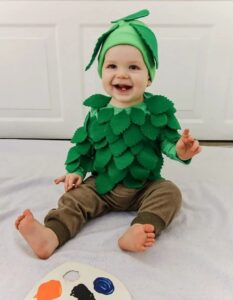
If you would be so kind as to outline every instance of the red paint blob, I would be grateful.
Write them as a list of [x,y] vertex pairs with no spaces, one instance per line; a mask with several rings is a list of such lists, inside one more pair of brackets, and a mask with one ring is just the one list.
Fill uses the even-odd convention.
[[35,298],[38,300],[52,300],[57,298],[61,295],[62,291],[62,289],[60,281],[56,280],[50,280],[40,285],[34,298]]

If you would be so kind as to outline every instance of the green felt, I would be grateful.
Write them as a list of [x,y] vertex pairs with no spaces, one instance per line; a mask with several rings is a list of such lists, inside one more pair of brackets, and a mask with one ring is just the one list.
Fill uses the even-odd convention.
[[77,152],[83,155],[87,154],[89,151],[91,147],[91,145],[89,141],[84,141],[83,143],[77,144]]
[[132,154],[136,155],[137,154],[142,150],[144,146],[142,142],[140,143],[139,143],[132,147],[130,149],[132,153]]
[[93,141],[98,142],[104,138],[106,134],[105,132],[105,128],[106,128],[105,124],[99,124],[96,118],[95,119],[92,123],[91,122],[90,128],[89,130],[91,139],[93,139]]
[[163,128],[162,135],[163,135],[169,140],[172,142],[176,143],[179,138],[180,138],[180,134],[175,130],[169,129],[170,128],[165,128],[164,130]]
[[72,162],[67,164],[66,167],[67,172],[72,173],[76,171],[80,164],[80,161],[78,160],[76,160]]
[[84,126],[83,126],[87,131],[90,121],[91,117],[90,119],[90,112],[87,113],[89,114],[87,114],[85,119],[84,122]]
[[100,174],[96,176],[96,187],[99,194],[104,194],[113,189],[113,188],[115,184],[109,177],[107,174]]
[[108,170],[108,174],[112,181],[116,183],[120,182],[126,175],[127,173],[127,169],[121,170],[117,169],[117,168],[113,160],[109,163]]
[[87,133],[85,128],[83,127],[81,127],[77,129],[74,134],[71,140],[72,143],[80,143],[84,141],[87,137]]
[[94,61],[102,45],[111,32],[112,32],[120,25],[118,24],[114,24],[109,30],[101,35],[98,39],[92,55],[91,59],[89,63],[86,67],[85,70],[88,70],[90,68]]
[[137,160],[140,164],[140,165],[149,170],[153,170],[156,166],[156,164],[158,160],[158,158],[155,153],[150,147],[146,146],[142,149],[142,151],[137,154]]
[[147,106],[148,110],[154,114],[160,114],[165,112],[169,110],[173,105],[173,103],[165,97],[160,95],[156,95],[149,98],[145,99],[145,102]]
[[76,160],[80,157],[80,152],[79,154],[77,146],[73,146],[73,147],[69,149],[66,161],[65,160],[65,164],[68,164]]
[[96,187],[98,193],[105,193],[109,191],[117,184],[121,182],[127,187],[136,188],[140,188],[146,180],[155,180],[161,178],[160,172],[162,167],[163,161],[160,146],[160,141],[166,140],[175,145],[180,136],[177,130],[179,128],[179,123],[174,114],[175,109],[172,102],[165,97],[145,93],[145,105],[128,109],[116,109],[113,107],[106,107],[109,102],[109,98],[101,95],[95,95],[89,98],[88,104],[93,108],[87,116],[85,120],[85,125],[76,130],[72,140],[76,145],[69,150],[66,162],[66,168],[69,173],[72,173],[82,169],[84,174],[91,172],[97,175],[98,183]]
[[149,114],[146,119],[146,121],[140,128],[144,136],[150,139],[150,140],[154,140],[158,137],[159,131],[159,129],[155,127],[151,124]]
[[94,108],[100,108],[106,106],[110,101],[111,97],[106,96],[101,94],[95,94],[91,96],[84,101],[83,104],[86,106]]
[[158,68],[158,47],[157,40],[152,30],[147,27],[143,24],[136,24],[132,23],[131,25],[136,31],[140,36],[144,42],[150,50],[154,59],[156,63],[156,68]]
[[127,148],[127,146],[124,142],[123,139],[119,139],[115,142],[110,144],[109,147],[111,152],[114,156],[118,156],[122,154]]
[[139,108],[132,107],[131,110],[130,117],[132,122],[137,125],[141,125],[144,124],[145,120],[146,113],[143,110]]
[[98,114],[98,122],[100,123],[104,123],[110,121],[113,116],[114,112],[114,109],[112,108],[104,108],[100,110]]
[[132,161],[133,163],[134,158],[133,154],[129,151],[126,151],[126,152],[121,155],[122,156],[114,157],[114,161],[116,166],[119,170],[122,170],[126,168],[131,165]]
[[93,169],[93,162],[91,158],[92,157],[85,156],[81,156],[80,161],[80,167],[81,165],[83,169],[87,172],[91,172]]
[[126,174],[128,175],[124,178],[123,183],[126,187],[130,188],[139,189],[143,186],[143,183],[141,181],[137,180],[131,176],[129,175],[131,174]]
[[143,139],[143,135],[139,127],[133,124],[129,127],[129,128],[124,131],[123,135],[123,139],[125,144],[130,147],[134,146]]
[[97,150],[102,148],[106,146],[108,142],[107,139],[104,139],[99,142],[95,143],[95,149]]
[[112,156],[112,154],[109,148],[107,147],[105,147],[105,148],[97,150],[96,153],[94,163],[94,167],[96,170],[101,169],[102,169],[107,165],[110,160]]
[[110,22],[113,23],[118,23],[118,22],[123,20],[125,21],[129,21],[145,17],[149,15],[149,11],[146,9],[144,9],[139,11],[135,13],[134,13],[122,18],[112,21]]
[[149,170],[144,168],[139,164],[135,162],[135,163],[132,164],[130,168],[130,172],[133,178],[140,180],[144,180],[149,177],[148,176],[150,172]]
[[125,110],[122,110],[121,112],[113,116],[112,120],[110,122],[111,127],[114,134],[117,135],[121,134],[122,133],[129,127],[130,123],[130,119],[128,115]]
[[158,127],[162,127],[166,125],[168,121],[168,118],[166,114],[165,113],[161,113],[163,114],[151,115],[151,122],[153,126]]
[[177,119],[174,115],[170,115],[168,119],[168,127],[172,128],[170,129],[174,129],[178,130],[182,128],[181,127]]
[[119,136],[113,133],[113,131],[109,123],[108,125],[107,123],[106,128],[106,132],[105,130],[106,134],[106,138],[109,143],[112,143],[119,139]]
[[161,178],[162,178],[160,174],[160,171],[163,165],[164,160],[161,156],[161,159],[157,161],[156,167],[153,171],[152,169],[148,177],[151,180],[157,180]]

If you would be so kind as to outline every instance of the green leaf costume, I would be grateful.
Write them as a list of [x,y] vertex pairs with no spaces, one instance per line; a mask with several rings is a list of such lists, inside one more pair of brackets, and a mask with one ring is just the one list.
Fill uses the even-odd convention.
[[108,192],[121,182],[126,186],[130,188],[141,188],[147,180],[153,180],[161,178],[161,170],[163,163],[163,159],[162,152],[174,159],[179,160],[176,156],[175,145],[180,136],[177,130],[181,128],[174,114],[175,111],[173,103],[164,96],[150,94],[146,93],[144,102],[135,106],[121,109],[112,107],[109,103],[111,98],[103,95],[94,95],[84,101],[84,105],[89,106],[91,109],[86,118],[84,125],[76,130],[71,142],[75,144],[68,153],[66,164],[67,171],[77,173],[85,177],[86,173],[90,172],[96,176],[96,188],[98,193],[103,194]]

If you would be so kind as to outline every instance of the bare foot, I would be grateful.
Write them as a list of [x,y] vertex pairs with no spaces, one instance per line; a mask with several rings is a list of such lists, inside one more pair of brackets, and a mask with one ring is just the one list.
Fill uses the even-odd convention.
[[25,210],[23,214],[16,219],[15,225],[18,230],[35,253],[39,258],[46,259],[52,255],[52,254],[58,246],[59,243],[56,234],[50,229],[46,227],[37,221],[34,217],[30,210]]
[[150,247],[155,243],[155,239],[154,226],[150,224],[133,224],[132,226],[128,228],[128,229],[118,241],[119,247],[123,250],[134,252],[141,252],[146,250]]

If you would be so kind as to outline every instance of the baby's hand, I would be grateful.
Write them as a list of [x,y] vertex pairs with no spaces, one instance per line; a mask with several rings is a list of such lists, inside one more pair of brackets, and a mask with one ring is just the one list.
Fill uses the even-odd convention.
[[80,185],[81,185],[83,178],[78,174],[73,173],[69,173],[69,174],[64,175],[55,179],[54,181],[57,185],[58,184],[62,182],[64,183],[64,188],[65,192],[67,192],[72,189],[75,188],[76,188]]
[[189,129],[185,129],[182,134],[181,138],[178,141],[176,145],[176,149],[177,155],[181,160],[186,160],[190,159],[197,154],[201,152],[202,149],[198,141],[199,140],[194,139],[189,133]]

